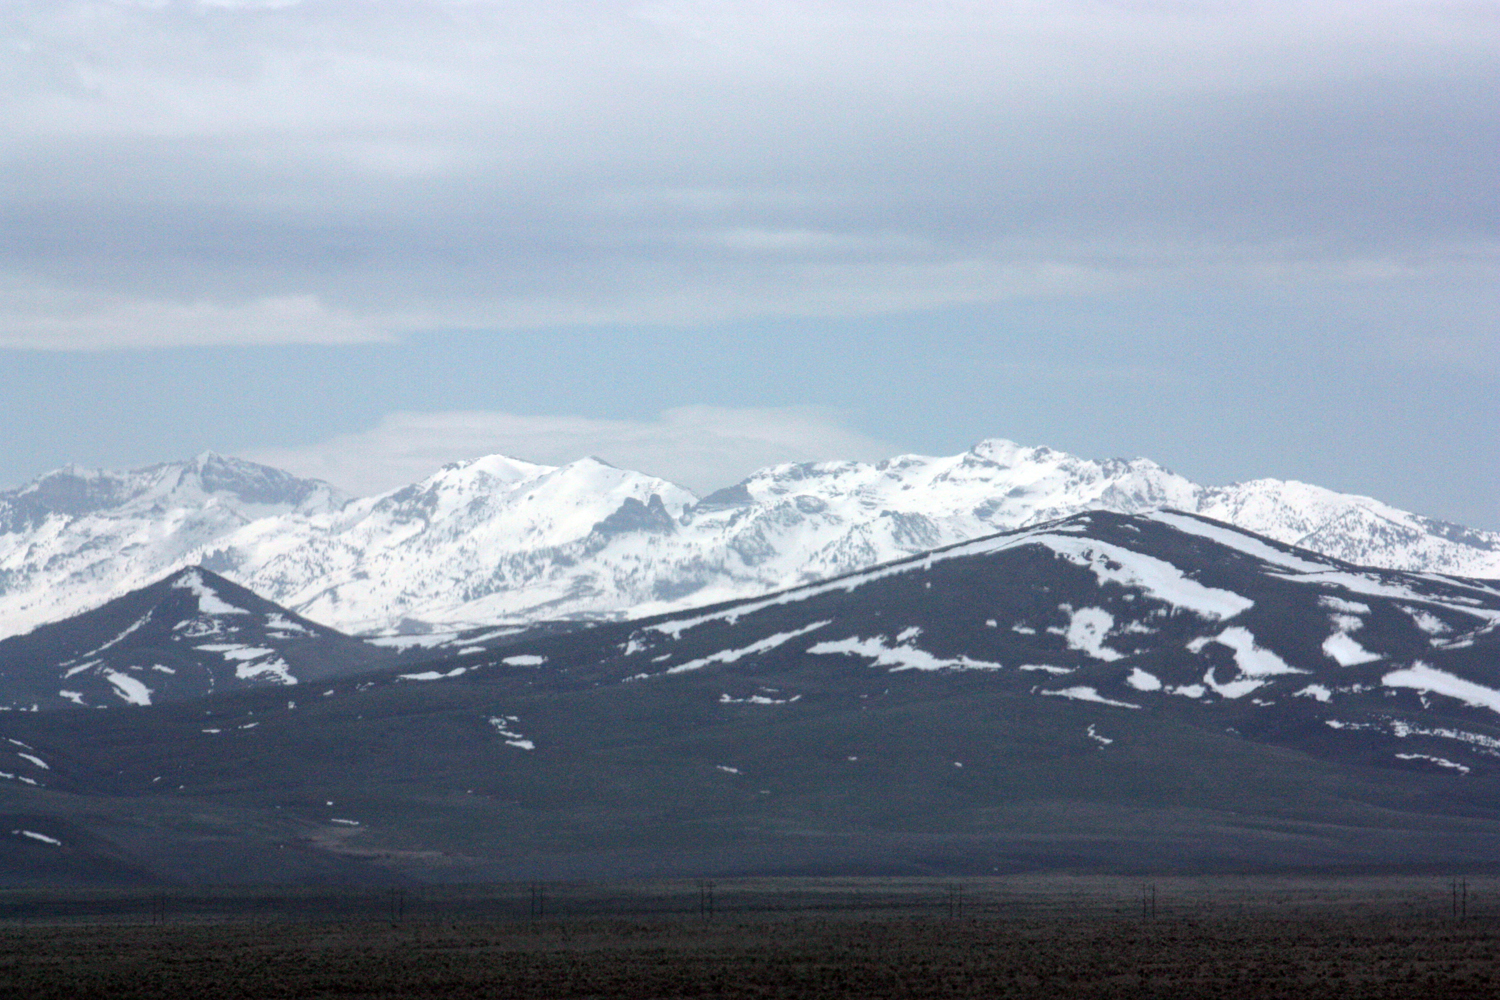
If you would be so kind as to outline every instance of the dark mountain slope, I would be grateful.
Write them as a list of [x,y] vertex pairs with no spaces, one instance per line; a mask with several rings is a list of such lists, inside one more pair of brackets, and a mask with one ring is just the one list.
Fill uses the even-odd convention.
[[12,835],[0,858],[14,881],[28,877],[21,856],[68,857],[81,878],[114,879],[123,870],[182,881],[266,879],[460,879],[792,872],[981,872],[1039,868],[1139,871],[1319,867],[1474,869],[1500,859],[1500,596],[1490,583],[1358,569],[1185,515],[1087,515],[971,543],[800,590],[681,615],[530,638],[512,645],[292,690],[246,692],[125,712],[5,716],[0,736],[26,743],[12,781],[0,781],[0,808],[12,826],[59,841]]

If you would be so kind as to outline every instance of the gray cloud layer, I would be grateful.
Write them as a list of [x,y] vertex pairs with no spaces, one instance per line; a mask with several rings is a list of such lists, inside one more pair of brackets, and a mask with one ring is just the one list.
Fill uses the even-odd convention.
[[[377,340],[410,331],[602,322],[698,323],[757,316],[838,315],[1228,281],[1264,285],[1480,285],[1496,278],[1497,18],[1492,4],[815,2],[730,5],[702,2],[309,2],[297,3],[11,3],[0,21],[0,188],[0,346],[58,348]],[[1458,357],[1486,346],[1482,329],[1452,331]]]

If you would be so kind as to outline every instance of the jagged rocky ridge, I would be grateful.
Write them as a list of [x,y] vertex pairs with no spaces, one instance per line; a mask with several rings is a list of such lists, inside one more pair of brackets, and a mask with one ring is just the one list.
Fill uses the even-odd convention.
[[518,638],[502,650],[434,641],[429,661],[321,682],[289,701],[284,688],[243,691],[182,704],[0,715],[0,733],[14,758],[0,792],[9,825],[42,833],[59,844],[0,842],[0,873],[37,870],[7,857],[148,879],[356,878],[385,886],[393,878],[486,879],[817,872],[991,872],[1046,867],[1111,870],[1488,865],[1500,847],[1500,593],[1495,583],[1356,567],[1188,514],[1092,512],[984,538],[789,591],[689,611]]
[[494,456],[451,466],[417,484],[376,497],[348,500],[329,487],[247,462],[210,455],[125,475],[62,470],[0,497],[0,635],[19,632],[92,606],[183,566],[201,564],[297,612],[349,632],[412,631],[573,617],[606,618],[695,606],[823,579],[923,550],[1096,508],[1129,514],[1168,507],[1197,513],[1360,565],[1481,577],[1500,577],[1500,535],[1427,519],[1363,498],[1293,482],[1261,480],[1224,487],[1201,487],[1146,460],[1097,462],[993,439],[952,458],[904,456],[876,464],[837,462],[776,466],[702,499],[668,482],[587,459],[555,468]]

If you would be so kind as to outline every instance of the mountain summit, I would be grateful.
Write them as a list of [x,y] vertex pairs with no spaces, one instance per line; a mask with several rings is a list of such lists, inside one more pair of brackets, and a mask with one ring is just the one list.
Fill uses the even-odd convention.
[[827,578],[937,547],[1095,509],[1132,514],[1167,508],[1188,511],[1359,565],[1473,577],[1500,577],[1500,534],[1434,521],[1378,502],[1301,483],[1266,479],[1220,487],[1199,485],[1144,459],[1096,461],[992,438],[955,457],[901,456],[877,463],[828,462],[775,465],[702,499],[667,481],[588,458],[556,468],[495,455],[449,466],[418,483],[371,498],[347,499],[323,483],[212,454],[129,473],[58,471],[0,497],[0,635],[14,634],[102,603],[183,566],[201,564],[300,614],[351,632],[479,625],[506,619],[610,618],[660,612],[744,597]]

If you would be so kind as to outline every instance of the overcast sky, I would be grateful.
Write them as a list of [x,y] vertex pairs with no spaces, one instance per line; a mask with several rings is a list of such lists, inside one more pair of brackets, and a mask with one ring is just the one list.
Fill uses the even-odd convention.
[[708,491],[774,460],[956,452],[992,435],[1098,457],[1145,455],[1201,482],[1293,477],[1481,527],[1500,528],[1500,337],[1496,258],[1500,158],[1500,6],[1492,2],[907,2],[903,0],[319,2],[13,0],[0,16],[0,488],[70,462],[124,469],[210,449],[266,460],[364,492],[408,482],[451,460],[497,451],[554,463],[591,453]]

